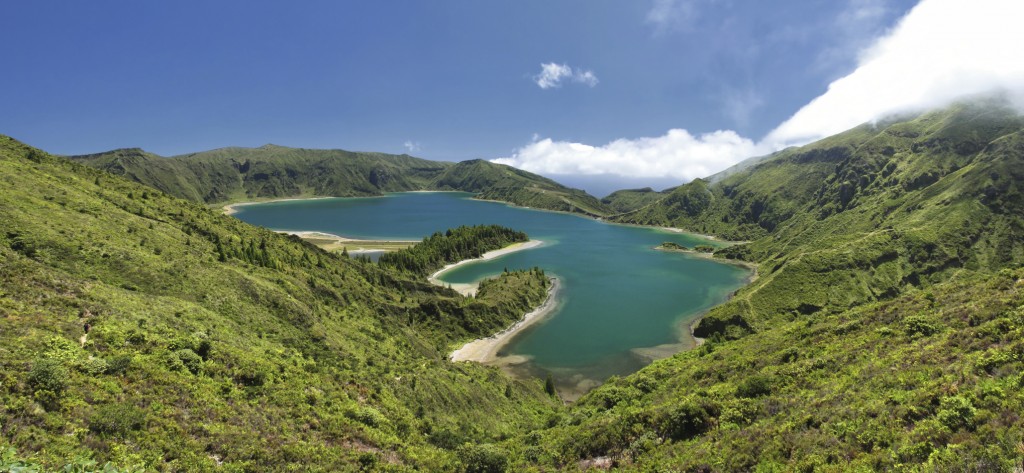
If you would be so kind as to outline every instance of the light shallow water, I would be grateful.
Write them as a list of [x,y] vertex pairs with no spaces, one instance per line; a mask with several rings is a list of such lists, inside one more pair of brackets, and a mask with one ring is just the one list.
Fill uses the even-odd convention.
[[660,356],[694,345],[686,326],[703,312],[725,300],[731,292],[742,286],[749,275],[749,270],[681,253],[657,251],[652,248],[669,240],[689,247],[710,242],[698,236],[657,229],[608,224],[575,215],[518,208],[499,203],[472,200],[469,193],[401,193],[382,197],[273,202],[238,207],[236,218],[273,229],[319,231],[351,238],[382,240],[420,239],[434,232],[461,225],[498,224],[527,232],[531,238],[546,242],[542,247],[513,253],[496,259],[461,266],[441,275],[444,282],[469,283],[510,270],[540,267],[563,282],[558,309],[546,320],[520,333],[500,354],[526,356],[531,362],[513,369],[526,375],[553,374],[561,391],[582,392],[610,376],[632,373],[651,361],[648,348],[661,346]]

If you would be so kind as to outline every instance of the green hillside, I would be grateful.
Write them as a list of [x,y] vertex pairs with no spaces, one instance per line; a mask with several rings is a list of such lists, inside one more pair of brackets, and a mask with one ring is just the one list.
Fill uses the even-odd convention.
[[507,202],[522,206],[550,210],[580,213],[592,216],[603,216],[610,213],[610,209],[594,197],[581,190],[565,187],[552,180],[505,165],[496,164],[483,160],[471,160],[455,164],[433,181],[432,188],[440,190],[458,190],[477,193],[477,198]]
[[1024,455],[1021,384],[1024,355],[1019,340],[1024,331],[1024,168],[1024,118],[993,103],[963,104],[916,117],[863,126],[805,147],[788,150],[712,184],[700,179],[671,191],[664,199],[619,219],[633,223],[674,226],[751,242],[722,249],[715,254],[759,263],[759,278],[704,318],[694,333],[712,340],[698,350],[666,359],[632,376],[606,384],[582,399],[556,429],[523,440],[543,464],[566,465],[598,459],[638,470],[779,471],[920,469],[946,471],[1006,471],[1020,466]]
[[[541,381],[517,382],[494,369],[444,360],[451,347],[505,326],[545,298],[547,279],[540,270],[504,274],[471,299],[426,283],[419,276],[333,255],[297,239],[250,226],[189,201],[33,149],[7,138],[0,139],[0,400],[0,468],[24,457],[52,468],[91,460],[160,470],[301,471],[584,471],[592,468],[638,471],[1010,471],[1024,467],[1024,141],[1024,118],[993,103],[982,102],[863,126],[804,147],[786,150],[713,181],[697,180],[652,198],[637,190],[620,194],[622,205],[641,206],[617,218],[623,222],[673,226],[745,241],[714,253],[758,264],[758,277],[728,302],[711,310],[695,330],[705,344],[605,384],[566,407],[545,394]],[[501,187],[505,168],[471,161],[444,168],[428,185]],[[433,256],[410,251],[412,266],[436,266]],[[437,241],[438,254],[453,244]]]
[[628,189],[616,191],[601,199],[601,202],[608,206],[616,213],[629,213],[655,203],[663,199],[670,190],[663,192],[658,192],[648,187],[640,189]]
[[0,310],[0,453],[9,445],[52,469],[83,457],[128,466],[142,464],[162,470],[210,470],[218,465],[226,471],[356,471],[361,465],[434,471],[455,470],[470,454],[493,452],[493,448],[463,446],[492,443],[545,422],[554,405],[539,382],[516,382],[487,367],[445,362],[446,353],[459,343],[498,331],[544,300],[548,281],[539,271],[505,273],[500,284],[485,285],[475,299],[360,261],[332,255],[300,240],[248,225],[206,208],[0,137]]
[[177,197],[212,204],[290,197],[336,196],[342,197],[379,195],[383,193],[422,190],[453,190],[477,193],[479,198],[550,210],[577,212],[597,216],[605,215],[610,210],[595,198],[582,191],[565,187],[549,179],[507,166],[478,160],[456,163],[424,160],[405,155],[291,148],[272,145],[256,148],[227,148],[166,158],[137,149],[125,149],[90,155],[70,157],[75,161],[129,178]]
[[1024,262],[1024,199],[1018,187],[1024,178],[1024,118],[1009,110],[989,104],[961,105],[902,121],[863,126],[804,147],[793,149],[711,185],[701,179],[675,189],[662,201],[620,218],[631,223],[669,225],[728,238],[753,240],[749,244],[733,246],[721,254],[762,264],[758,282],[740,292],[739,297],[713,312],[700,331],[706,336],[725,329],[714,325],[728,318],[733,329],[753,330],[791,314],[804,315],[827,309],[840,309],[901,293],[905,289],[943,280],[960,270],[991,270]]

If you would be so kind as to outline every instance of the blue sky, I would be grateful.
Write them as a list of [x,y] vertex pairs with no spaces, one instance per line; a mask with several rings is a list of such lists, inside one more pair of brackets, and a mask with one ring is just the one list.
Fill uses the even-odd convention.
[[[0,79],[0,132],[57,154],[81,154],[123,147],[140,147],[165,156],[226,146],[257,146],[268,143],[299,147],[383,151],[446,160],[507,158],[507,162],[550,175],[589,174],[626,183],[686,179],[684,172],[660,173],[649,168],[608,174],[614,163],[592,168],[553,166],[529,157],[536,144],[603,146],[621,140],[634,145],[645,137],[668,137],[670,130],[683,130],[701,144],[705,134],[726,131],[736,135],[715,135],[733,145],[758,141],[864,63],[863,51],[890,33],[916,2],[905,0],[811,0],[766,2],[753,0],[559,1],[474,2],[470,1],[281,2],[247,1],[184,1],[172,2],[35,0],[5,4],[0,50],[4,66]],[[762,151],[741,147],[737,154]]]

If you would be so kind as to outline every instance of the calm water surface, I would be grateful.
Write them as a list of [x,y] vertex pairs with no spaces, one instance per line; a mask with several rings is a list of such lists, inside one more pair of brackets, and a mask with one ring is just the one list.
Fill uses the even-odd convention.
[[585,391],[612,375],[624,375],[637,370],[659,356],[690,347],[693,341],[685,327],[704,311],[724,301],[730,293],[743,285],[750,271],[684,254],[653,250],[659,243],[670,241],[687,246],[710,243],[700,237],[657,229],[614,225],[574,215],[512,207],[504,204],[470,199],[471,193],[403,193],[371,198],[343,198],[276,202],[238,207],[236,218],[272,229],[318,231],[359,239],[420,239],[432,233],[460,225],[497,224],[527,232],[531,238],[546,242],[543,246],[483,262],[461,266],[445,273],[441,279],[453,283],[473,282],[499,274],[505,269],[526,269],[538,266],[561,280],[562,288],[558,309],[547,320],[524,331],[503,349],[502,355],[518,355],[529,358],[529,363],[510,369],[528,375],[553,374],[560,389],[568,393]]

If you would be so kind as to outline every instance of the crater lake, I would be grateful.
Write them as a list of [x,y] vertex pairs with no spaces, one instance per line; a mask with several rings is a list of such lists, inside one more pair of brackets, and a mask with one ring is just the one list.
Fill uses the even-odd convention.
[[507,270],[540,268],[560,281],[555,309],[543,320],[519,332],[499,350],[497,363],[516,375],[544,377],[550,373],[563,397],[575,398],[612,376],[630,374],[654,360],[695,346],[688,327],[710,308],[723,302],[752,276],[749,269],[712,260],[699,255],[653,249],[666,241],[689,247],[701,244],[720,246],[724,244],[695,235],[654,228],[611,224],[578,215],[521,208],[499,203],[472,199],[472,194],[456,192],[393,193],[381,197],[292,200],[234,206],[234,217],[278,231],[312,231],[365,240],[417,240],[436,232],[463,225],[496,224],[527,232],[531,239],[543,241],[542,245],[489,260],[460,265],[438,276],[445,284],[473,283]]

